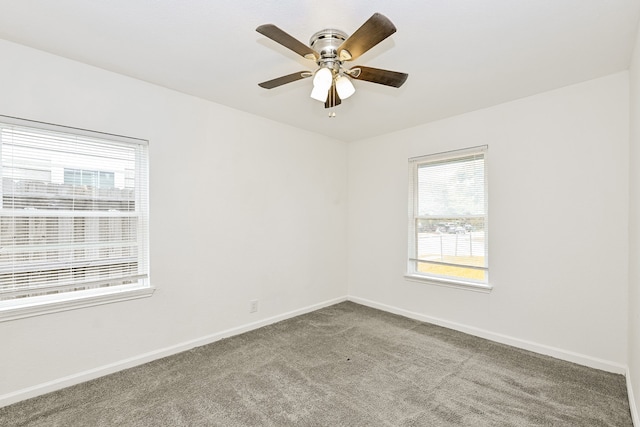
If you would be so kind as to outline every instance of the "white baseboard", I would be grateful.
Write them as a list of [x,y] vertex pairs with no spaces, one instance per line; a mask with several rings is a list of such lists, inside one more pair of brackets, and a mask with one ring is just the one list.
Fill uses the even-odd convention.
[[637,407],[634,394],[633,389],[630,370],[627,368],[625,376],[626,376],[627,394],[628,392],[629,403],[632,420],[635,427],[640,427],[640,419],[638,411],[638,407]]
[[0,396],[0,408],[17,402],[64,388],[149,362],[158,359],[189,350],[196,347],[209,344],[219,340],[243,333],[274,323],[294,317],[345,301],[348,297],[344,296],[264,319],[192,340],[149,352],[92,369],[81,372],[9,393]]
[[353,296],[349,296],[347,300],[360,304],[421,321],[434,324],[504,344],[542,354],[597,369],[609,372],[623,375],[627,373],[627,367],[621,364],[549,346],[501,334],[470,326],[437,318],[406,310],[369,300]]

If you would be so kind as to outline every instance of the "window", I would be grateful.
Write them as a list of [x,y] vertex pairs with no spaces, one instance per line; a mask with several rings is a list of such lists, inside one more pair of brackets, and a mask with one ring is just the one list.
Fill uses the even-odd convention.
[[456,285],[465,285],[488,288],[488,235],[486,161],[487,146],[473,148],[409,159],[409,244],[408,277],[445,282]]
[[114,180],[115,172],[109,172],[64,168],[64,183],[74,185],[85,185],[100,188],[114,188]]
[[148,270],[148,225],[147,142],[139,140],[0,116],[0,166],[1,170],[0,249],[0,318],[25,317],[13,311],[26,308],[33,314],[79,306],[78,300],[86,301],[87,305],[149,295]]

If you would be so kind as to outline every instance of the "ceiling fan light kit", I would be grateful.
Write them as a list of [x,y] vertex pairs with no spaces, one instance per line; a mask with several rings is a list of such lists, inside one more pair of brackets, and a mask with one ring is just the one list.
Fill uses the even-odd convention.
[[369,67],[355,66],[349,69],[343,63],[354,60],[392,34],[397,30],[389,19],[378,13],[376,13],[349,37],[345,32],[335,29],[326,29],[316,32],[311,38],[308,47],[273,24],[266,24],[260,26],[255,30],[305,58],[316,62],[318,68],[314,72],[302,71],[260,83],[261,88],[271,89],[282,85],[313,76],[313,87],[310,97],[324,103],[326,108],[333,108],[355,93],[355,88],[351,79],[367,81],[398,88],[406,81],[409,74]]
[[310,96],[312,98],[321,102],[325,102],[327,98],[328,93],[330,86],[324,87],[316,85],[315,85],[312,90]]
[[346,99],[355,93],[355,87],[347,76],[341,74],[337,76],[335,80],[336,90],[341,99]]
[[331,86],[333,79],[332,71],[327,68],[319,68],[315,73],[313,83],[314,87],[325,89],[328,91]]

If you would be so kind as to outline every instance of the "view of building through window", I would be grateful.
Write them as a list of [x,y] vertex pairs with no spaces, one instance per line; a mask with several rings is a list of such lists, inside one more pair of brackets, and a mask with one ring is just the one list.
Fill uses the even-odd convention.
[[115,172],[110,172],[90,170],[72,169],[64,168],[64,183],[74,185],[82,185],[100,188],[114,188],[114,178]]

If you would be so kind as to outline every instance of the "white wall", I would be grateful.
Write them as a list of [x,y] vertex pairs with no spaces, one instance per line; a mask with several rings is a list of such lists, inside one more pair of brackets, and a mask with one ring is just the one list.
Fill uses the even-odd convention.
[[[346,280],[346,147],[343,143],[102,70],[0,40],[0,114],[148,139],[150,144],[151,283],[159,289],[149,298],[0,323],[0,397],[24,397],[39,391],[26,389],[109,365],[180,344],[346,296]],[[259,298],[259,313],[249,314],[249,300]]]
[[[627,318],[628,246],[627,231],[628,197],[628,74],[624,72],[606,77],[398,132],[349,144],[349,294],[361,302],[438,322],[477,334],[605,369],[622,372],[627,362]],[[411,282],[404,279],[407,251],[407,158],[484,144],[488,144],[489,212],[489,259],[491,294]]]
[[640,425],[640,419],[638,419],[638,408],[640,408],[640,116],[640,31],[636,38],[636,44],[629,73],[630,79],[630,145],[629,160],[630,180],[629,237],[629,316],[628,320],[629,324],[628,339],[629,382],[632,387],[630,395],[632,412],[636,417],[635,422]]

